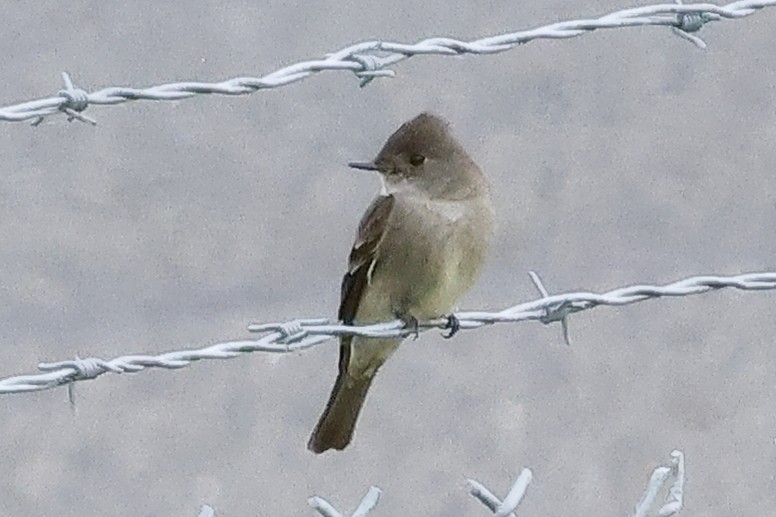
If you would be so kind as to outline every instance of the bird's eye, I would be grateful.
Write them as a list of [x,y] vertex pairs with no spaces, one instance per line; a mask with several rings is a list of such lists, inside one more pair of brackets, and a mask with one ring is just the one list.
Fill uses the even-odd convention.
[[410,163],[414,166],[419,166],[423,164],[424,163],[426,158],[424,156],[417,154],[410,156]]

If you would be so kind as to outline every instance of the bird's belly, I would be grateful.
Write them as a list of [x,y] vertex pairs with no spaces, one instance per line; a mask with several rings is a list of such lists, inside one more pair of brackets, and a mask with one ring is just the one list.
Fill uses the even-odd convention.
[[424,281],[417,282],[410,291],[400,301],[400,305],[404,305],[406,311],[418,319],[432,319],[448,314],[460,298],[473,284],[476,272],[462,267],[461,260],[457,253],[451,250],[433,267],[425,271],[423,277]]
[[376,300],[373,305],[380,305],[382,311],[388,310],[394,315],[404,315],[423,320],[435,318],[449,313],[455,303],[472,285],[479,269],[479,260],[473,260],[468,248],[450,240],[440,239],[436,241],[428,240],[422,243],[407,243],[403,253],[394,260],[386,259],[381,268],[376,268],[372,283],[376,289],[370,289],[370,294],[382,293],[383,297],[380,304]]
[[[404,212],[401,218],[403,231],[389,233],[380,247],[384,250],[378,257],[355,319],[362,323],[384,321],[392,316],[410,316],[421,320],[435,318],[448,314],[461,297],[474,283],[484,259],[490,235],[490,212],[477,207],[439,202],[435,204],[426,201],[420,206],[406,201],[397,203],[396,209]],[[484,228],[465,216],[475,214],[486,218]]]
[[448,270],[444,276],[440,278],[426,289],[420,289],[407,300],[407,311],[418,319],[432,319],[448,314],[459,299],[469,288],[472,282],[469,276],[460,271]]

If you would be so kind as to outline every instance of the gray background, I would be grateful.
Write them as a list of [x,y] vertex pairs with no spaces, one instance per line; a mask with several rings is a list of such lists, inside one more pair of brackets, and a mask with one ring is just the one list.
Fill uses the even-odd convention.
[[[347,160],[371,158],[397,125],[426,109],[443,115],[492,182],[500,229],[487,268],[460,308],[497,309],[536,297],[525,272],[536,268],[551,291],[606,290],[631,283],[666,282],[696,274],[774,270],[776,201],[774,100],[776,11],[767,10],[744,20],[715,24],[702,31],[710,47],[705,53],[661,27],[604,31],[573,40],[536,42],[495,57],[418,57],[397,67],[398,77],[360,89],[350,73],[328,73],[288,87],[240,98],[202,97],[176,103],[141,102],[86,111],[100,122],[96,128],[54,117],[39,126],[0,124],[0,299],[1,377],[32,371],[38,361],[170,350],[244,337],[247,323],[336,314],[340,278],[358,219],[379,187],[377,178],[346,169]],[[571,318],[572,348],[564,346],[559,326],[501,325],[443,340],[436,331],[406,343],[379,374],[350,449],[317,457],[304,447],[337,373],[335,343],[302,353],[201,363],[184,370],[107,377],[77,386],[77,410],[70,410],[65,389],[0,398],[1,515],[125,515],[192,516],[201,503],[214,504],[219,516],[312,514],[305,499],[319,493],[345,511],[353,507],[371,483],[386,491],[376,515],[487,515],[465,491],[465,477],[475,477],[502,494],[523,465],[535,472],[521,515],[625,515],[640,496],[650,471],[678,447],[688,456],[687,515],[768,515],[776,502],[774,294],[724,291],[696,297],[655,301],[618,309],[603,308]],[[59,88],[62,69],[87,90],[256,75],[372,37],[412,42],[434,34],[473,38],[604,13],[633,4],[621,1],[469,2],[356,2],[68,2],[5,2],[1,41],[2,105],[48,96]]]

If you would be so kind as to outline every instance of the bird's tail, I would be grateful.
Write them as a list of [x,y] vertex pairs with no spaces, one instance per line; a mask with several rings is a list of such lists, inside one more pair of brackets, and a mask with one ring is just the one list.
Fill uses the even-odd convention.
[[308,449],[317,454],[324,452],[329,449],[343,450],[351,440],[356,422],[373,379],[375,372],[357,377],[352,376],[345,371],[340,371],[331,393],[325,409],[308,442]]

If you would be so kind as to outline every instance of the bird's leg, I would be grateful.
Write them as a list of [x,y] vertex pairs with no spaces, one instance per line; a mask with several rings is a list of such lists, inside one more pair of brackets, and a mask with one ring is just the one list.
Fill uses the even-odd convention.
[[419,321],[416,317],[409,313],[405,312],[399,312],[395,315],[404,322],[405,328],[411,330],[413,337],[413,339],[417,339],[419,336]]
[[447,322],[444,329],[449,329],[449,333],[447,335],[443,335],[444,338],[449,339],[453,337],[461,328],[459,319],[453,314],[447,315]]

